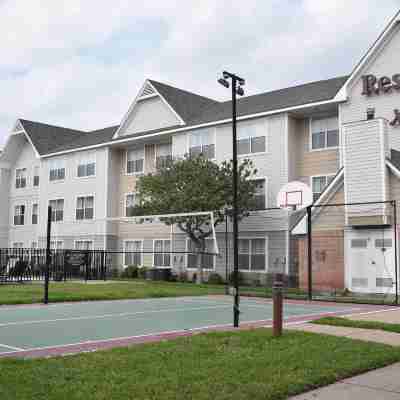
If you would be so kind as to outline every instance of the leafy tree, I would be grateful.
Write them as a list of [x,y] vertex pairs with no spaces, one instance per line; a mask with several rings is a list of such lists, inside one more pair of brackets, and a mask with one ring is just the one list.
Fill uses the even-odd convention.
[[[168,214],[210,211],[214,211],[214,227],[224,222],[226,210],[232,209],[233,201],[232,179],[233,169],[231,160],[218,164],[203,157],[186,157],[176,161],[152,174],[141,177],[137,185],[136,191],[139,199],[139,204],[135,210],[135,215],[147,215]],[[186,216],[184,217],[165,218],[161,221],[168,225],[176,224],[181,231],[185,233],[194,245],[197,257],[197,282],[202,283],[202,271],[201,254],[205,252],[206,246],[206,239],[212,235],[213,231],[209,216]],[[243,218],[254,205],[255,183],[250,179],[257,173],[250,160],[246,159],[238,167],[238,219]]]

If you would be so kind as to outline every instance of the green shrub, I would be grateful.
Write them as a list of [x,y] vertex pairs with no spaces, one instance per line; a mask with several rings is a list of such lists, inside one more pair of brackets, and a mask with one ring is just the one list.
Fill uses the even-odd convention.
[[142,268],[138,268],[138,277],[142,279],[146,279],[147,277],[147,273],[148,269],[145,267],[140,267]]
[[[239,285],[243,285],[245,280],[243,274],[240,272],[238,272],[238,280]],[[234,272],[232,271],[229,275],[229,283],[230,285],[234,285]]]
[[208,283],[211,284],[223,284],[224,282],[223,278],[217,273],[211,273],[208,277]]
[[180,282],[187,282],[188,280],[188,276],[187,271],[183,271],[179,272],[177,279]]
[[123,270],[121,274],[121,278],[129,279],[133,279],[138,278],[139,272],[138,273],[139,269],[136,265],[130,265]]
[[116,267],[113,267],[111,270],[111,277],[115,279],[119,278],[121,273],[120,274],[120,269]]

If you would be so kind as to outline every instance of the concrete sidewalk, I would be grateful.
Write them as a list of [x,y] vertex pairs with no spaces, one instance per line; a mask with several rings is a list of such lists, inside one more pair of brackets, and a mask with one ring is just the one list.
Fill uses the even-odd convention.
[[368,400],[400,400],[400,362],[387,367],[376,370],[338,382],[334,384],[300,395],[290,398],[290,400]]

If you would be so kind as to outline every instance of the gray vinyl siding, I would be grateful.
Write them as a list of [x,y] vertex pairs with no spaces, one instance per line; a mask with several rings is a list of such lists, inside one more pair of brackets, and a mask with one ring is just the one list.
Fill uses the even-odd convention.
[[0,168],[0,193],[3,193],[0,196],[0,211],[1,209],[0,218],[0,248],[8,247],[9,243],[8,241],[9,233],[10,210],[9,201],[9,197],[8,195],[10,187],[11,171],[6,168]]

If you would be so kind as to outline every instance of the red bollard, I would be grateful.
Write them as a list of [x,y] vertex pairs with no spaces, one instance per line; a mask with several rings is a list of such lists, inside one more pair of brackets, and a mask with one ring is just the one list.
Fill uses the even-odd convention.
[[276,274],[275,279],[273,286],[273,336],[278,337],[282,335],[283,315],[283,283],[282,274]]

